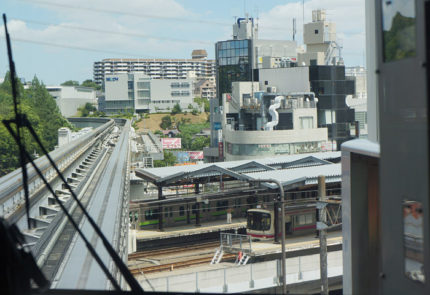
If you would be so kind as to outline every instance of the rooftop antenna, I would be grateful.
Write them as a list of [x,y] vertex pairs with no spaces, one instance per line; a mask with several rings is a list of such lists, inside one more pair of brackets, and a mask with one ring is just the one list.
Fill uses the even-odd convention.
[[302,13],[303,27],[305,23],[304,19],[305,11],[304,13],[305,9],[304,6],[305,8],[305,1],[303,0],[302,3]]
[[293,35],[292,40],[295,41],[296,29],[296,18],[293,18]]

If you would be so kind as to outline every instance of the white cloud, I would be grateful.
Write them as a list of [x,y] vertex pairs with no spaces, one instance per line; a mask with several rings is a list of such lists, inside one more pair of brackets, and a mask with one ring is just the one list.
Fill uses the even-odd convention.
[[[57,0],[54,5],[44,5],[48,2],[40,1],[34,1],[35,5],[39,5],[54,12],[56,17],[62,20],[59,24],[50,24],[36,23],[31,19],[15,19],[9,20],[8,27],[12,39],[32,41],[44,43],[60,44],[71,47],[90,48],[108,52],[121,52],[143,57],[174,57],[180,49],[191,51],[190,46],[198,47],[213,46],[211,42],[194,41],[189,38],[178,36],[179,31],[184,30],[184,26],[192,27],[197,24],[187,22],[187,17],[196,19],[192,14],[174,0],[130,0],[126,2],[96,0],[92,1],[78,0],[73,1]],[[125,13],[107,13],[100,11],[116,11]],[[109,34],[101,31],[114,32],[116,34]],[[94,10],[86,9],[94,6]],[[89,28],[84,30],[78,28]]]

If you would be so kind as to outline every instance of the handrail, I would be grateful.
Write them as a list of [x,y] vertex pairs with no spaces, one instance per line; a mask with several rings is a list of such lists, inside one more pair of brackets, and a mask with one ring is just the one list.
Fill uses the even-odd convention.
[[[73,141],[66,147],[52,151],[49,154],[52,159],[56,162],[60,161],[65,155],[72,154],[87,146],[89,147],[88,143],[93,139],[105,134],[114,123],[113,119],[109,119],[108,122],[99,127],[98,127],[91,132]],[[2,210],[1,206],[12,198],[18,195],[22,189],[21,172],[21,168],[19,168],[0,178],[0,214],[3,215],[6,213]],[[41,182],[36,185],[39,178],[33,167],[27,164],[29,187],[32,187],[32,191],[44,184]],[[35,160],[36,165],[43,171],[44,171],[50,167],[45,155]]]

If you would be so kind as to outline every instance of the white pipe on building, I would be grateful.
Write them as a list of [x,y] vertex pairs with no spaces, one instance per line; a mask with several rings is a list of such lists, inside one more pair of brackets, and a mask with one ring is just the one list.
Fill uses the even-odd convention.
[[284,98],[284,96],[279,96],[275,97],[275,102],[269,108],[269,112],[273,120],[265,124],[265,130],[271,131],[272,129],[273,131],[273,127],[278,125],[279,121],[279,115],[277,111],[275,110],[278,109],[280,107],[280,103]]

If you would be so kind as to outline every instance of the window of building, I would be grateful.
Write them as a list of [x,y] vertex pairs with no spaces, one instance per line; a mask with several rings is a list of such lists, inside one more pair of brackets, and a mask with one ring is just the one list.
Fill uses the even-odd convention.
[[312,129],[313,127],[313,117],[309,116],[305,117],[300,117],[300,128],[303,129]]
[[316,34],[318,34],[318,30],[316,28],[315,33]]
[[179,209],[179,216],[184,216],[184,206],[180,206]]
[[228,200],[225,200],[221,201],[217,201],[216,206],[216,211],[222,211],[227,209],[228,207]]
[[150,209],[145,211],[145,220],[154,220],[158,219],[159,211],[158,209]]
[[137,88],[140,89],[149,89],[150,87],[150,82],[137,82]]
[[134,90],[134,81],[128,81],[128,90]]

